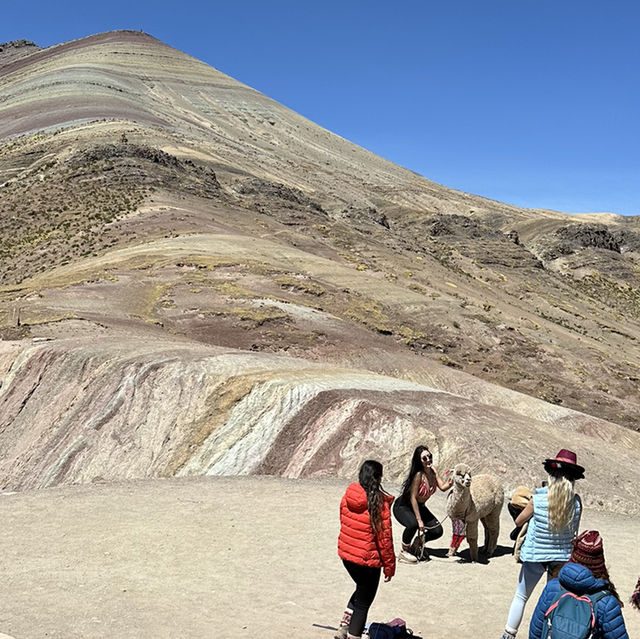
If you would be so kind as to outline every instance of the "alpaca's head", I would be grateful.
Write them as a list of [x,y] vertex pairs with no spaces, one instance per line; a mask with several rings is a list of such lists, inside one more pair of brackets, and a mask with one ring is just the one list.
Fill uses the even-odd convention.
[[467,464],[461,463],[455,466],[452,472],[454,484],[460,487],[465,488],[469,488],[471,484],[471,472],[470,468]]

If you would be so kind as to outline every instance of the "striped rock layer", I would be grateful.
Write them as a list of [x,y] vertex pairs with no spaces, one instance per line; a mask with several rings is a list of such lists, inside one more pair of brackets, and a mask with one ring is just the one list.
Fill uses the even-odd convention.
[[363,458],[383,460],[387,481],[402,481],[415,445],[428,443],[441,472],[463,460],[475,470],[499,474],[507,487],[538,484],[543,477],[541,460],[563,448],[573,448],[586,468],[585,503],[625,512],[638,512],[635,486],[640,482],[640,350],[640,225],[637,218],[582,216],[519,208],[445,188],[356,146],[215,69],[142,33],[127,31],[101,34],[43,49],[26,42],[0,50],[0,487],[12,491],[64,484],[174,476],[268,474],[291,478],[330,475],[353,478]]

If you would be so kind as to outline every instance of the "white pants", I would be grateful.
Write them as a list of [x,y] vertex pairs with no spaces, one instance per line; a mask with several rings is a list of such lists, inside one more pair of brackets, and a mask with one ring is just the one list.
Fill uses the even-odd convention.
[[517,588],[509,611],[507,623],[505,629],[512,634],[516,634],[523,617],[525,606],[529,597],[542,576],[546,571],[548,564],[533,562],[524,562],[521,568]]

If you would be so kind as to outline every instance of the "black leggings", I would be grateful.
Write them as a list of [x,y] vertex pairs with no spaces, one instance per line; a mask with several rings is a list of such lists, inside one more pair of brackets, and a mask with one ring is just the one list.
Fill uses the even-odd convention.
[[[395,517],[400,524],[405,527],[402,537],[402,543],[409,546],[418,529],[418,523],[412,508],[410,504],[405,504],[397,498],[392,508]],[[440,538],[443,534],[443,529],[439,522],[425,505],[418,503],[419,510],[422,521],[427,530],[425,532],[425,541],[431,541]]]
[[356,584],[356,588],[347,605],[353,612],[349,626],[349,634],[360,637],[364,630],[369,609],[375,597],[378,588],[381,572],[381,568],[376,568],[359,565],[349,561],[343,560],[344,565],[349,574]]

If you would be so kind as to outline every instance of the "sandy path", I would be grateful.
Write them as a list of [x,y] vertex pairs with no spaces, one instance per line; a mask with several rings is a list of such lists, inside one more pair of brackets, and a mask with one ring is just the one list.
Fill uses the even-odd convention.
[[[329,639],[350,591],[351,583],[336,555],[337,507],[346,483],[335,481],[294,481],[265,478],[201,478],[64,488],[0,496],[0,517],[3,524],[0,560],[0,632],[19,639],[168,638],[275,638],[299,636]],[[516,581],[517,567],[509,554],[495,557],[489,565],[470,565],[438,557],[418,566],[400,565],[397,576],[388,584],[382,584],[371,614],[372,621],[402,616],[416,632],[428,637],[499,638]],[[620,592],[628,597],[640,572],[640,556],[637,552],[638,520],[590,511],[585,512],[582,525],[603,531],[608,565]],[[640,615],[627,606],[624,610],[630,637],[640,637]],[[505,508],[500,542],[506,550],[511,521]],[[436,515],[444,513],[443,494],[432,499]],[[435,544],[443,556],[450,531],[447,521],[444,538]],[[395,528],[395,539],[398,544],[401,529]]]

